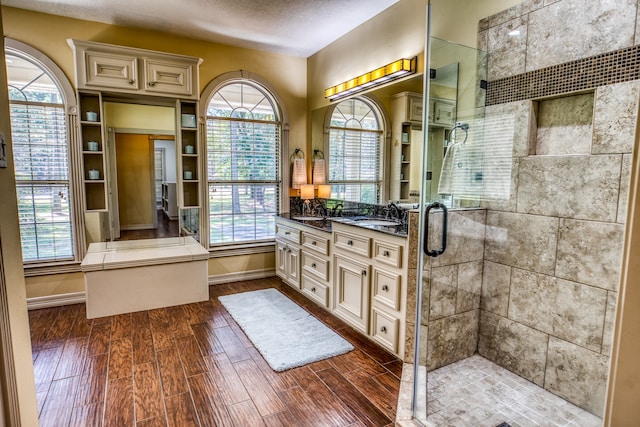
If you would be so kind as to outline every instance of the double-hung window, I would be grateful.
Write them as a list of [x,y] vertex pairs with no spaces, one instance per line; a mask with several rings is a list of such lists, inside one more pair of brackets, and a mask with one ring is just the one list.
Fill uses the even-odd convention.
[[69,166],[69,149],[65,105],[61,91],[48,70],[27,56],[6,54],[9,90],[9,101],[19,220],[23,258],[23,262],[43,262],[74,259],[74,244],[71,214]]
[[368,203],[378,203],[381,196],[382,178],[382,151],[383,131],[381,123],[380,114],[373,105],[360,99],[355,98],[343,101],[336,105],[331,117],[329,129],[329,180],[332,190],[331,198]]
[[243,81],[227,83],[213,94],[207,109],[206,137],[207,142],[209,223],[209,245],[254,242],[273,239],[275,235],[275,216],[279,209],[279,192],[281,181],[280,156],[281,146],[281,123],[275,103],[267,91],[258,85]]

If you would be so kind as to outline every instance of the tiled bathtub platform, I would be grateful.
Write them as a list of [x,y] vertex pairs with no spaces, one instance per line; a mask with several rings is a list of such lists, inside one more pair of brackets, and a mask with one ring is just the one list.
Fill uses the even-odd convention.
[[[428,426],[483,427],[495,427],[505,422],[514,427],[529,427],[534,426],[553,427],[560,426],[583,427],[601,427],[602,421],[597,417],[532,383],[475,354],[471,357],[428,373],[428,400],[425,420],[420,420]],[[410,416],[412,385],[410,378],[414,367],[405,363],[398,406],[398,425],[405,426],[416,425],[406,421]],[[421,392],[421,401],[424,402],[424,392]]]

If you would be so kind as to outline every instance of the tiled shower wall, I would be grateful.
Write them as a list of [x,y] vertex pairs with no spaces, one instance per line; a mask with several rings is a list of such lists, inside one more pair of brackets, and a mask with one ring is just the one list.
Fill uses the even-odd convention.
[[[636,80],[595,87],[586,92],[557,94],[555,98],[511,102],[487,106],[486,115],[511,115],[516,121],[510,200],[483,204],[487,211],[478,351],[483,356],[599,416],[603,410],[618,286],[631,161],[640,91],[640,82]],[[530,0],[479,22],[479,47],[488,52],[489,82],[579,59],[628,47],[640,42],[640,35],[636,35],[638,0],[605,0],[590,2],[575,0]],[[547,74],[549,79],[571,79],[570,69],[563,74]]]

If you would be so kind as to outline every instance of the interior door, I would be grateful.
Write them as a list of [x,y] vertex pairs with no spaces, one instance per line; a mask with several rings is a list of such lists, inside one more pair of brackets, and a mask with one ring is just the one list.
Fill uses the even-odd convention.
[[119,211],[119,222],[121,230],[135,230],[157,228],[155,185],[154,145],[147,134],[133,134],[115,133],[115,150],[117,182],[117,196]]

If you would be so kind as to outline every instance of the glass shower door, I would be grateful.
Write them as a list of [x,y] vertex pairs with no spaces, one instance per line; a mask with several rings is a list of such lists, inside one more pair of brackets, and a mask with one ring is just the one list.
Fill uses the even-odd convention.
[[488,170],[482,155],[485,151],[484,96],[483,82],[486,78],[486,54],[476,49],[431,37],[427,47],[429,74],[425,73],[423,143],[420,198],[419,231],[414,237],[420,249],[417,253],[417,275],[415,333],[413,408],[414,419],[426,424],[429,404],[428,395],[433,384],[427,384],[428,372],[473,355],[476,349],[479,302],[479,289],[458,290],[458,278],[475,286],[481,284],[484,229],[485,215],[478,209],[480,197],[495,179]]

